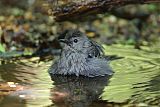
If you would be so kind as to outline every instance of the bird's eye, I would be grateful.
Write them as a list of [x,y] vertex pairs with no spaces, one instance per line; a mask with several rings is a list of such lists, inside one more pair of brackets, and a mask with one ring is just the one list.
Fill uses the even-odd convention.
[[79,41],[76,39],[74,39],[74,43],[77,43]]

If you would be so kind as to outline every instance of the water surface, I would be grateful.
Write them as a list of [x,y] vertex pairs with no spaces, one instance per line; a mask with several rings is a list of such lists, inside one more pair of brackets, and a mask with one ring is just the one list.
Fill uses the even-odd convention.
[[16,63],[10,63],[4,64],[0,66],[0,107],[17,107],[52,107],[56,106],[61,107],[71,107],[69,106],[78,107],[83,107],[87,106],[94,107],[120,106],[126,105],[135,106],[160,106],[160,54],[159,47],[157,46],[151,48],[149,47],[142,47],[142,50],[137,50],[130,46],[113,45],[105,47],[107,55],[116,55],[123,58],[111,61],[111,66],[115,72],[112,77],[105,76],[107,77],[90,78],[70,76],[52,76],[52,80],[47,71],[52,62],[41,62],[40,64],[36,63],[26,60]]

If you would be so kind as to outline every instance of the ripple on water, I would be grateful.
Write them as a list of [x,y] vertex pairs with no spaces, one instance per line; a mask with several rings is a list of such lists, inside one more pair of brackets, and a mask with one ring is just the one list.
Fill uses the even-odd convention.
[[[107,102],[122,103],[135,103],[141,105],[153,105],[160,106],[160,100],[159,102],[160,96],[160,54],[156,51],[137,50],[131,47],[119,46],[108,46],[104,48],[108,51],[106,53],[110,55],[117,55],[124,58],[112,61],[111,60],[111,65],[115,73],[111,79],[110,78],[109,84],[104,87],[103,93],[98,91],[103,88],[102,85],[103,82],[95,82],[96,84],[93,83],[89,80],[85,80],[86,82],[82,82],[82,79],[80,82],[72,80],[72,81],[66,82],[57,86],[52,82],[47,72],[47,70],[51,64],[51,62],[46,63],[42,63],[41,65],[30,63],[32,62],[19,63],[15,64],[15,63],[6,64],[0,66],[0,82],[1,80],[0,87],[0,106],[9,107],[10,104],[19,104],[20,107],[26,106],[26,105],[35,107],[44,106],[53,106],[54,104],[53,100],[59,101],[59,98],[64,100],[65,102],[74,103],[71,101],[80,101],[76,104],[88,103],[93,101],[88,99],[95,99],[95,93],[99,94],[102,93],[100,96],[101,100],[107,100]],[[12,82],[18,86],[12,87],[8,86],[8,82]],[[96,107],[103,104],[97,101],[98,105]],[[56,93],[61,90],[63,90],[63,94],[62,92]],[[67,100],[62,98],[67,96]],[[69,98],[68,95],[72,95]],[[58,88],[59,90],[54,91]],[[66,103],[60,103],[65,104]],[[59,79],[62,80],[64,79]]]

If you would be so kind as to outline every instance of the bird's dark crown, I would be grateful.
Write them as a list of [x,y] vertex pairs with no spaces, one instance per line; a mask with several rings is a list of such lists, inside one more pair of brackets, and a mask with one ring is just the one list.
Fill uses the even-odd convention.
[[83,35],[83,33],[78,30],[72,30],[74,29],[70,30],[67,30],[66,32],[65,39],[69,40],[70,39],[74,37],[82,37]]

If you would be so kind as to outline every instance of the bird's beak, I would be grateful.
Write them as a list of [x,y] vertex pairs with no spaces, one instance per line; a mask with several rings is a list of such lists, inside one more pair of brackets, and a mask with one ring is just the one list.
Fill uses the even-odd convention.
[[68,40],[64,39],[59,39],[59,43],[60,42],[68,44],[69,43]]

